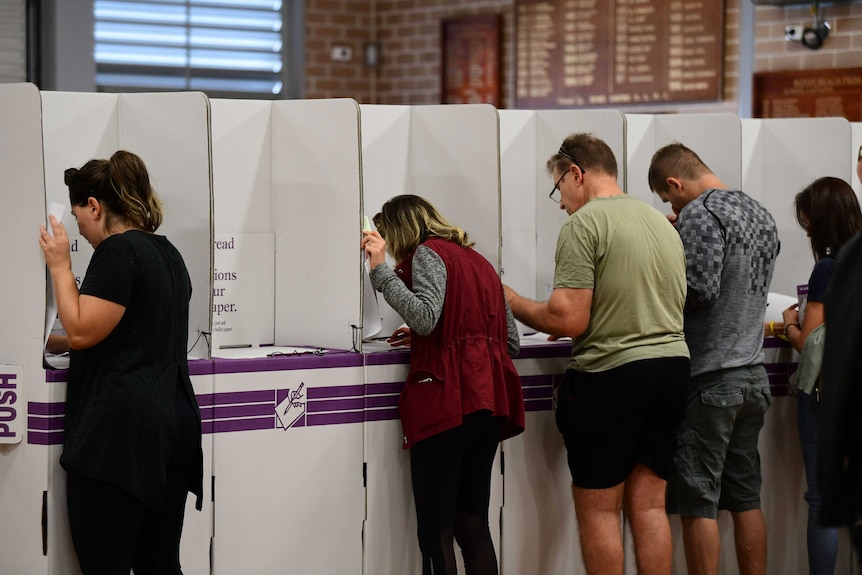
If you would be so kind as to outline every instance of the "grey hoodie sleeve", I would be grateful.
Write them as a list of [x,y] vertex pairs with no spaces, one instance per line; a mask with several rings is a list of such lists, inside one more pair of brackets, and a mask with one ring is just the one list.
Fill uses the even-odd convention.
[[413,289],[412,293],[390,267],[385,264],[378,265],[370,272],[370,278],[375,289],[383,294],[386,301],[404,320],[413,332],[425,337],[432,332],[441,316],[446,292],[447,272],[444,262],[434,251],[425,246],[418,246],[413,259]]

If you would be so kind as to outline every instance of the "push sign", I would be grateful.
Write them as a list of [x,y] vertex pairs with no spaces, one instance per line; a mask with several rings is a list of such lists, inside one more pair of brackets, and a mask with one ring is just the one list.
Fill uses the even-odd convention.
[[24,425],[26,420],[25,403],[23,396],[23,380],[22,376],[23,370],[21,366],[4,365],[0,364],[0,444],[12,444],[21,442],[24,434]]

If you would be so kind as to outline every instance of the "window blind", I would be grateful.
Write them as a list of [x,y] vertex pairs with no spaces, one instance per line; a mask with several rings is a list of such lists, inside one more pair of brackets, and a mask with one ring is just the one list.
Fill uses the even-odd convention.
[[283,58],[283,13],[281,0],[95,0],[94,5],[96,82],[98,90],[107,92],[126,91],[192,90],[204,91],[210,95],[268,98],[278,97],[284,89]]
[[0,82],[22,82],[26,81],[27,61],[26,47],[27,37],[25,0],[0,0]]

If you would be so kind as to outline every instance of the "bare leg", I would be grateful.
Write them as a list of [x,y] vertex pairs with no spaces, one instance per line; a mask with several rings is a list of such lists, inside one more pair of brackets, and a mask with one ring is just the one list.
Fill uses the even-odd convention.
[[761,509],[754,509],[749,511],[733,513],[735,544],[738,564],[741,575],[765,575],[767,559],[767,536],[764,516]]
[[607,489],[584,489],[573,485],[572,489],[584,563],[588,575],[622,575],[624,570],[623,547],[620,515],[625,484],[623,483]]
[[684,516],[682,518],[686,561],[689,575],[717,575],[718,569],[720,546],[720,538],[716,519]]
[[647,467],[638,464],[626,480],[624,498],[626,515],[629,519],[634,537],[637,571],[638,575],[667,575],[671,574],[672,556],[672,546],[669,522],[665,507],[666,482]]

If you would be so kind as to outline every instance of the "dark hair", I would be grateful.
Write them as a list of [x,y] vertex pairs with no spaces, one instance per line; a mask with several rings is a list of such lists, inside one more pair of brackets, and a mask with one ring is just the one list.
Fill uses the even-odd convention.
[[846,242],[862,230],[862,215],[857,197],[850,185],[842,179],[833,177],[823,177],[816,180],[795,196],[796,221],[808,232],[814,257],[817,261],[828,255],[835,256]]
[[665,146],[656,151],[651,160],[648,175],[649,186],[652,191],[658,193],[668,192],[667,178],[672,177],[682,179],[694,180],[708,173],[712,173],[709,168],[694,151],[679,142],[676,142]]
[[423,242],[430,237],[437,237],[454,242],[464,247],[471,247],[475,244],[469,241],[468,234],[462,229],[452,225],[424,198],[414,195],[399,195],[387,201],[373,218],[375,226],[385,240],[387,251],[399,263],[412,253]]
[[594,171],[601,172],[616,178],[618,174],[617,162],[612,150],[604,141],[588,133],[579,133],[571,135],[565,139],[558,152],[549,159],[546,165],[548,172],[552,174],[555,169],[562,172],[568,169],[572,164],[576,164],[583,172]]
[[85,206],[91,196],[99,201],[106,213],[106,220],[109,227],[116,218],[142,231],[155,232],[162,222],[161,202],[151,186],[146,166],[139,156],[130,152],[121,150],[114,153],[109,160],[99,159],[90,160],[79,169],[71,168],[64,171],[64,182],[68,187],[71,206]]

